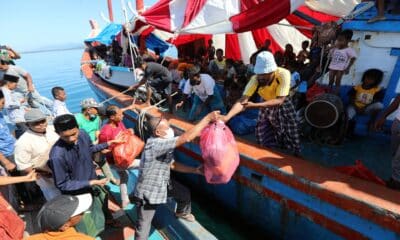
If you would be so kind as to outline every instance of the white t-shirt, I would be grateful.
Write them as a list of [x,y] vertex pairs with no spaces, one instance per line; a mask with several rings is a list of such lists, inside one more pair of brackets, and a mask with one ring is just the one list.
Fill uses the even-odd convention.
[[54,144],[59,138],[58,134],[54,131],[54,127],[48,126],[45,134],[39,134],[34,132],[29,129],[16,141],[15,149],[14,153],[15,161],[19,170],[23,170],[32,167],[50,170],[47,166],[47,162],[49,158],[49,154],[51,149]]
[[65,114],[71,114],[66,105],[66,103],[61,101],[57,99],[55,99],[53,103],[52,114],[55,117]]
[[201,83],[199,85],[191,86],[190,81],[186,81],[183,93],[188,95],[192,93],[193,92],[204,102],[208,97],[209,96],[214,94],[215,81],[210,75],[206,74],[200,74]]

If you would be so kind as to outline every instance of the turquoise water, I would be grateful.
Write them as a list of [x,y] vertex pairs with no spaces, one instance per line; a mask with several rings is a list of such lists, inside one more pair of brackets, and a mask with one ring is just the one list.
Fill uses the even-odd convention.
[[[81,110],[79,104],[82,99],[89,97],[95,97],[86,80],[80,73],[80,61],[82,49],[74,50],[46,52],[23,54],[21,59],[16,62],[31,74],[36,88],[42,95],[52,99],[51,88],[55,86],[61,86],[66,90],[67,96],[67,106],[71,112],[77,112]],[[217,204],[211,199],[207,199],[200,193],[193,193],[193,213],[201,224],[219,239],[235,240],[248,239],[261,239],[265,239],[265,234],[258,232],[255,228],[245,225],[246,221],[237,216],[233,213],[225,211],[223,206]],[[192,192],[196,191],[192,188]]]

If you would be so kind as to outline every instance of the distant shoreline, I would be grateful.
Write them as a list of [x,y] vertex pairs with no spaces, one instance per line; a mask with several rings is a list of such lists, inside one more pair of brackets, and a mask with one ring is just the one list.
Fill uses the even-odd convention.
[[37,50],[25,51],[19,52],[22,54],[38,53],[43,52],[49,52],[60,51],[73,50],[80,49],[84,49],[84,46],[80,46],[82,47],[77,47],[63,48],[49,49]]

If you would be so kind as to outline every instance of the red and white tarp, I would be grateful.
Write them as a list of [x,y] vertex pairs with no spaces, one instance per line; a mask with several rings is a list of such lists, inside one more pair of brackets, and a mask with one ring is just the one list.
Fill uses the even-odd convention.
[[[312,27],[317,23],[333,21],[351,12],[359,0],[270,0],[161,0],[141,14],[132,28],[133,32],[152,31],[160,37],[177,45],[181,44],[195,38],[204,37],[213,38],[215,47],[225,49],[225,57],[247,62],[251,54],[256,51],[258,47],[262,45],[266,39],[271,39],[271,51],[283,50],[286,43],[291,43],[297,53],[301,48],[301,42],[311,37],[311,31],[300,27]],[[296,28],[290,26],[301,26]],[[193,34],[204,34],[202,35],[191,35]]]

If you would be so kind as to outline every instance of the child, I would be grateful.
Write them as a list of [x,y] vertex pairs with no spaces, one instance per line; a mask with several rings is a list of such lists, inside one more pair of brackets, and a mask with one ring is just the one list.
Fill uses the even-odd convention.
[[381,102],[384,96],[384,90],[379,87],[379,85],[383,78],[383,72],[378,69],[370,69],[365,71],[361,80],[361,84],[355,86],[349,91],[350,103],[347,109],[348,118],[350,122],[349,123],[349,131],[353,128],[355,123],[353,121],[354,117],[358,114],[366,114],[371,115],[370,123],[374,123],[376,115],[383,109],[383,105]]
[[338,34],[336,41],[336,47],[330,51],[331,61],[329,67],[329,86],[332,90],[334,83],[335,85],[335,89],[333,92],[338,95],[339,95],[341,81],[343,74],[348,74],[351,67],[356,59],[356,53],[352,48],[348,47],[348,43],[349,43],[352,37],[353,33],[351,30],[345,30]]
[[306,63],[305,62],[309,57],[309,51],[307,50],[309,46],[309,41],[303,41],[302,44],[302,49],[298,54],[297,59],[298,63],[302,64]]
[[[116,136],[126,129],[122,121],[123,119],[123,111],[130,109],[135,105],[132,105],[127,108],[121,109],[114,105],[109,105],[106,110],[106,115],[108,119],[108,123],[102,127],[99,137],[99,143],[107,142],[116,138]],[[127,185],[128,179],[128,175],[125,168],[123,169],[116,167],[119,175],[120,175],[120,189],[121,193],[122,207],[125,208],[130,203],[128,195]],[[106,159],[109,164],[114,165],[114,161],[113,156],[111,151],[115,146],[111,145],[108,149],[109,150],[106,154]],[[132,163],[128,169],[131,168],[138,167],[141,160],[136,160],[132,159]],[[132,129],[129,130],[133,131]]]
[[296,61],[296,56],[294,52],[293,47],[291,44],[286,44],[285,49],[285,51],[283,57],[283,65],[286,66],[287,66]]
[[52,113],[53,117],[56,117],[60,115],[67,114],[71,114],[67,107],[65,102],[66,98],[66,94],[64,89],[61,87],[55,86],[57,87],[53,87],[51,91],[54,99],[53,104]]

